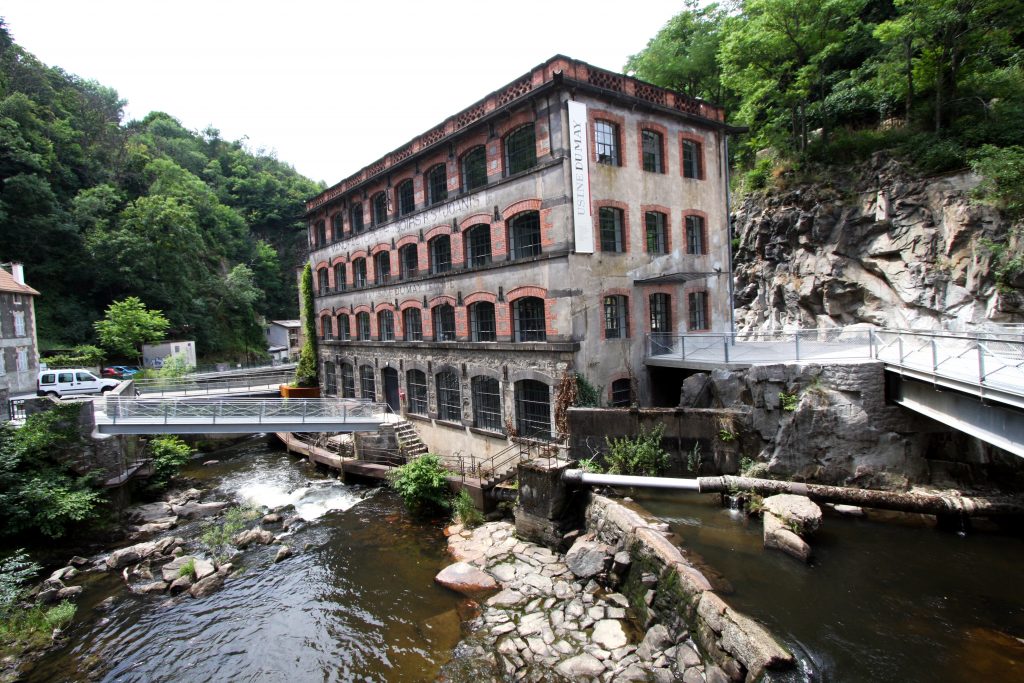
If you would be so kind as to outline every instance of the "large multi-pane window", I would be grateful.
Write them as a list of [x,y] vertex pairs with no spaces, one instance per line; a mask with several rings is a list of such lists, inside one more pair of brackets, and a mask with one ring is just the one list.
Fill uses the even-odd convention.
[[541,235],[539,213],[531,211],[520,214],[511,219],[508,227],[511,254],[514,259],[525,258],[541,254]]
[[360,257],[352,260],[353,282],[353,288],[361,288],[367,286],[367,269],[366,258]]
[[621,295],[612,295],[604,297],[603,303],[604,311],[605,339],[629,338],[628,297]]
[[658,132],[644,129],[641,134],[643,167],[644,171],[659,173],[665,173],[663,154],[663,136]]
[[323,366],[325,393],[330,396],[335,396],[337,393],[337,379],[334,362],[329,361],[325,361]]
[[473,409],[473,426],[477,428],[495,431],[502,431],[503,427],[502,423],[501,408],[500,386],[498,380],[490,377],[478,376],[471,379],[471,386]]
[[373,195],[371,203],[373,226],[379,226],[387,221],[388,207],[387,192],[382,191]]
[[613,207],[600,207],[599,212],[600,242],[602,252],[621,253],[625,251],[625,244],[623,210]]
[[504,137],[504,158],[506,175],[510,175],[525,171],[536,165],[536,146],[533,123],[528,123],[514,130]]
[[652,334],[671,334],[672,328],[670,302],[671,300],[669,295],[665,293],[652,293],[649,298],[650,326],[650,330]]
[[399,217],[412,213],[415,209],[415,200],[413,180],[409,179],[402,182],[397,186],[396,191]]
[[320,247],[324,246],[327,242],[326,233],[326,225],[325,221],[319,221],[316,223],[315,240],[315,246]]
[[450,272],[452,265],[451,243],[449,235],[438,235],[430,240],[428,248],[430,263],[430,273],[435,274]]
[[373,366],[368,365],[364,365],[360,367],[360,393],[362,398],[372,402],[376,401],[375,382]]
[[354,367],[349,363],[341,363],[341,390],[343,398],[356,398],[354,376]]
[[614,123],[598,119],[595,123],[595,143],[598,163],[616,166],[621,165],[621,159],[618,126]]
[[548,386],[542,382],[534,380],[522,380],[515,383],[514,389],[516,408],[516,418],[517,430],[522,437],[547,438],[551,435],[550,400],[550,391]]
[[544,301],[537,297],[524,297],[516,300],[512,305],[513,321],[513,340],[517,342],[541,342],[546,341],[546,325]]
[[706,254],[705,226],[704,217],[697,215],[689,215],[685,216],[687,254],[698,255]]
[[351,207],[350,214],[350,226],[352,233],[356,234],[360,233],[364,230],[363,213],[363,208],[361,203],[356,203]]
[[689,178],[700,179],[702,176],[702,166],[701,162],[702,152],[702,145],[698,142],[691,140],[682,140],[683,169],[683,176]]
[[334,273],[335,289],[337,291],[344,291],[347,289],[346,282],[346,268],[344,263],[336,263],[333,268]]
[[447,200],[447,174],[446,165],[443,163],[434,166],[427,171],[426,178],[428,201],[429,206]]
[[333,239],[336,241],[342,237],[344,225],[343,211],[337,211],[332,218],[332,225]]
[[375,284],[384,284],[390,281],[391,277],[391,272],[390,253],[387,251],[382,251],[374,255]]
[[426,375],[423,371],[414,369],[408,371],[406,374],[408,401],[407,409],[409,413],[420,415],[427,415],[427,386]]
[[416,244],[409,244],[399,248],[399,260],[400,276],[404,279],[414,277],[418,272],[418,252]]
[[454,307],[449,304],[441,304],[432,308],[433,332],[435,341],[455,341],[456,337],[456,333]]
[[356,314],[357,340],[362,341],[366,341],[371,339],[371,335],[370,314],[367,312],[361,312]]
[[350,318],[348,314],[341,313],[337,315],[338,339],[342,341],[348,341],[351,339]]
[[709,320],[709,299],[707,291],[698,291],[688,293],[688,330],[705,330],[710,329]]
[[470,227],[463,235],[466,267],[473,267],[485,265],[491,261],[491,235],[490,226],[481,224]]
[[482,342],[483,341],[496,341],[496,333],[495,310],[494,304],[490,302],[477,302],[468,306],[472,341]]
[[462,410],[460,386],[458,375],[452,371],[442,371],[435,376],[438,408],[438,418],[445,421],[460,422],[462,418]]
[[317,270],[317,275],[318,293],[321,295],[326,295],[330,290],[328,268],[321,268]]
[[658,255],[667,253],[667,245],[666,214],[655,211],[647,211],[645,214],[646,248],[648,253]]
[[404,341],[420,341],[423,339],[422,328],[422,316],[419,308],[410,307],[404,310],[402,316]]
[[394,315],[392,311],[386,309],[378,312],[377,316],[378,322],[378,339],[381,341],[394,341],[395,337],[394,322]]
[[487,184],[487,173],[486,148],[482,145],[472,149],[463,155],[461,163],[461,179],[463,192],[468,192]]
[[610,403],[611,407],[629,407],[633,402],[632,382],[627,378],[622,378],[612,382],[611,389],[611,399]]
[[333,340],[333,325],[331,317],[328,315],[324,315],[320,317],[321,335],[322,339],[329,340]]

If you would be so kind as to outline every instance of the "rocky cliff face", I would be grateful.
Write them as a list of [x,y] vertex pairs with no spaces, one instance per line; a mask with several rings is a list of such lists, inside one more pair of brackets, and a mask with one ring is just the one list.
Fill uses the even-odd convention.
[[970,330],[993,322],[1024,322],[1024,276],[1000,292],[991,271],[991,255],[983,240],[1006,243],[1011,227],[995,210],[971,201],[970,192],[979,180],[971,174],[926,178],[915,177],[900,163],[877,154],[872,161],[843,175],[834,171],[823,180],[746,198],[734,213],[734,229],[740,243],[735,255],[736,323],[737,331],[774,330],[868,323],[891,327]]

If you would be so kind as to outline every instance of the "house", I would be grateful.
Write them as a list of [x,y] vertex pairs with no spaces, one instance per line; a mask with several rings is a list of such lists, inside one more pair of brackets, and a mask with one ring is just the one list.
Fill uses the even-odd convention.
[[301,351],[302,339],[301,321],[297,320],[272,320],[269,324],[266,331],[268,351],[274,361],[286,361],[296,359]]
[[732,310],[726,136],[732,132],[720,107],[557,55],[308,201],[309,261],[313,269],[322,389],[327,394],[384,401],[415,421],[424,441],[482,455],[504,446],[509,435],[557,437],[555,414],[564,377],[575,372],[600,390],[603,406],[678,404],[679,379],[674,370],[645,365],[648,344],[670,344],[683,333],[730,331]]
[[193,368],[197,366],[196,350],[194,341],[170,341],[157,344],[146,344],[142,345],[143,363],[146,368],[161,368],[165,359],[172,355],[183,354],[189,366]]
[[39,365],[34,298],[41,293],[26,284],[23,265],[19,263],[0,264],[0,392],[7,391],[11,394],[35,391]]

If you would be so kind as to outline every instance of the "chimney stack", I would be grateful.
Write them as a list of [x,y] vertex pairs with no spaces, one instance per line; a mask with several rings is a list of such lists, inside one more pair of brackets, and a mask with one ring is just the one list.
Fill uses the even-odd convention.
[[18,283],[24,285],[26,284],[24,274],[24,268],[22,263],[11,263],[11,273],[14,280]]

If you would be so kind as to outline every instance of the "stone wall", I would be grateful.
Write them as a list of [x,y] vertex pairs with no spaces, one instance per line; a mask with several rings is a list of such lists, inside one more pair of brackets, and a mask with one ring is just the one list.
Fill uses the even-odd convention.
[[585,531],[618,552],[629,552],[630,562],[622,577],[620,589],[646,629],[654,623],[662,623],[676,639],[687,630],[702,650],[705,660],[711,660],[730,681],[755,681],[766,669],[788,670],[794,666],[793,656],[769,631],[755,621],[730,607],[712,588],[707,578],[687,561],[680,549],[660,530],[656,521],[611,499],[590,493],[585,512]]

